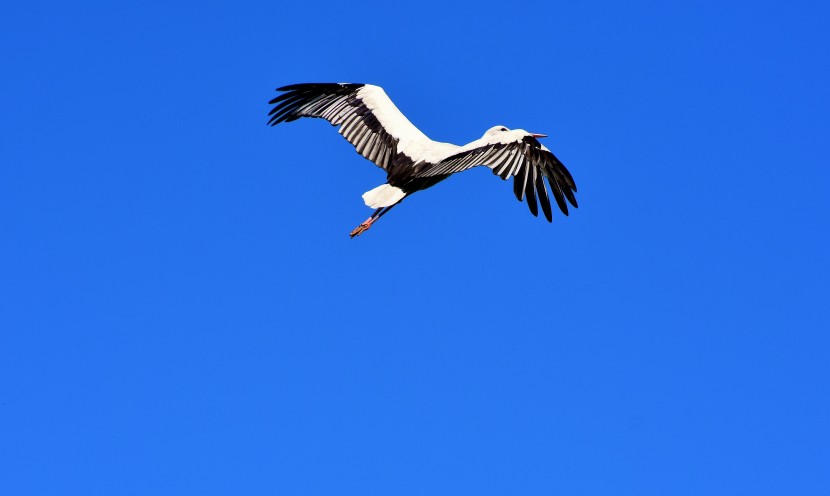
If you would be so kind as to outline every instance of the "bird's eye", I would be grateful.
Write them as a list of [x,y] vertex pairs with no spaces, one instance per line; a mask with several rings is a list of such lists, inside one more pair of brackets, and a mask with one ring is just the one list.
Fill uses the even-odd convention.
[[506,127],[502,127],[501,129],[500,127],[500,131],[506,132],[507,130],[507,128]]

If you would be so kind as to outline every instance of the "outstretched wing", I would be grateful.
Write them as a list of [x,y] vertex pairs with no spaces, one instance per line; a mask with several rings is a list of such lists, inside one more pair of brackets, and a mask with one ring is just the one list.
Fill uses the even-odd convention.
[[514,193],[520,202],[525,196],[530,210],[534,216],[538,216],[537,198],[548,221],[552,222],[552,213],[549,197],[543,178],[547,178],[549,188],[562,212],[568,216],[568,206],[565,199],[574,207],[578,207],[574,194],[577,189],[571,174],[552,152],[538,142],[533,136],[525,135],[507,134],[501,142],[481,144],[471,143],[472,147],[455,154],[436,164],[429,164],[420,170],[415,170],[415,177],[428,177],[452,174],[481,165],[489,167],[493,172],[504,180],[512,176],[514,180]]
[[269,124],[273,126],[283,121],[288,122],[304,117],[322,118],[339,127],[339,132],[355,147],[357,152],[390,173],[399,165],[412,165],[412,160],[405,153],[406,144],[421,140],[428,140],[399,110],[380,87],[372,85],[344,83],[307,83],[285,86],[276,90],[283,93],[268,103],[275,105],[270,112]]

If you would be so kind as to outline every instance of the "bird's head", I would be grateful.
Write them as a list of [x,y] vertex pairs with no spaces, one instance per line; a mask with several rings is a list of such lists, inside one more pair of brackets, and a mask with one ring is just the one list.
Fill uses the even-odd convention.
[[521,139],[527,136],[535,138],[543,138],[548,135],[543,134],[531,133],[521,129],[512,130],[502,125],[497,125],[487,130],[482,138],[489,142],[494,142],[511,141],[517,139]]

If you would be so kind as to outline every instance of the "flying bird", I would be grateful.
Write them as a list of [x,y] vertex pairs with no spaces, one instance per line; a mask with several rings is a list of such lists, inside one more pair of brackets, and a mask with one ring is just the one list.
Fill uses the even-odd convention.
[[276,91],[282,93],[268,103],[274,105],[269,114],[269,125],[293,121],[302,117],[322,118],[339,128],[338,132],[353,145],[358,153],[386,171],[388,182],[362,194],[365,204],[374,209],[373,214],[350,233],[352,238],[369,229],[377,220],[410,195],[433,186],[453,174],[478,166],[486,166],[504,181],[512,176],[515,196],[521,202],[525,197],[532,215],[538,216],[537,199],[547,220],[552,221],[551,202],[543,178],[547,179],[549,189],[561,211],[568,216],[568,202],[574,207],[578,206],[575,198],[576,186],[568,169],[537,139],[547,137],[520,129],[512,130],[500,125],[488,129],[482,137],[463,146],[431,140],[410,122],[398,109],[381,87],[367,84],[341,83],[305,83],[280,87]]

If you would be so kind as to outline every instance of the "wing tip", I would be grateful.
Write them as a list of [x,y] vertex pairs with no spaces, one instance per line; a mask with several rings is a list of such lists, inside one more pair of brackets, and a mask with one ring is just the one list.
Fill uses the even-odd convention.
[[307,90],[321,88],[331,88],[337,86],[353,89],[364,86],[364,83],[348,83],[344,82],[338,83],[322,83],[317,82],[313,83],[299,83],[278,87],[275,91],[281,92]]

